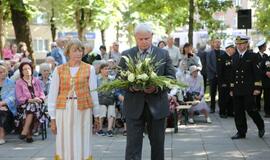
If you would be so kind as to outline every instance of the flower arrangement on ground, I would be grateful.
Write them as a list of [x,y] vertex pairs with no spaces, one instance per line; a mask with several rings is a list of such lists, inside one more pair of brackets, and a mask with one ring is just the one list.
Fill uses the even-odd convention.
[[173,77],[160,76],[156,74],[157,66],[161,65],[161,62],[158,62],[154,63],[153,61],[154,57],[146,57],[146,58],[142,60],[137,57],[134,61],[131,57],[123,56],[124,59],[127,66],[127,70],[121,70],[119,67],[117,71],[118,75],[116,79],[107,83],[105,83],[98,88],[97,90],[101,92],[110,91],[116,89],[127,89],[131,87],[135,88],[138,90],[143,90],[149,87],[149,86],[153,86],[157,87],[162,90],[167,89],[177,88],[181,88],[186,87],[186,85],[174,79],[171,78]]

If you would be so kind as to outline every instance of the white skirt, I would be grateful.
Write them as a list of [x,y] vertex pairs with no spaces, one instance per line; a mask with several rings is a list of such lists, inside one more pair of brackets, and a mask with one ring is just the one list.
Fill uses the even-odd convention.
[[202,100],[196,105],[191,107],[191,111],[200,111],[204,109],[205,110],[208,112],[210,111],[210,109],[204,99],[203,97]]
[[93,160],[92,153],[92,113],[91,109],[81,110],[77,110],[77,100],[67,100],[66,109],[56,109],[56,124],[57,128],[56,143],[56,149],[55,160]]

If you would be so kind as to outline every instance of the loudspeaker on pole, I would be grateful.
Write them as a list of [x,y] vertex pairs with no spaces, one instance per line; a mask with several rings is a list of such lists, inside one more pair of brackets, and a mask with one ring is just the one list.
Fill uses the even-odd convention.
[[238,21],[237,19],[238,25],[238,29],[251,29],[252,27],[252,13],[251,9],[241,9],[237,11],[238,15]]

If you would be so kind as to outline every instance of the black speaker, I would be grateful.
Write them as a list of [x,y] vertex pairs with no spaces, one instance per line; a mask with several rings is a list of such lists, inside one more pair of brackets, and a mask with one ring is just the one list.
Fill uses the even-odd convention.
[[252,27],[252,22],[251,9],[241,9],[239,10],[238,11],[238,29],[251,29]]

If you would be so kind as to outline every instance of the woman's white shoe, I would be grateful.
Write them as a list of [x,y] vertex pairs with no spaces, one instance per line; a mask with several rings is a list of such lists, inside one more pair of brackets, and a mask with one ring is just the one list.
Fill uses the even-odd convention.
[[4,139],[0,139],[0,145],[5,144],[6,143]]
[[206,120],[207,123],[212,123],[211,119],[209,118],[211,117],[207,117]]

